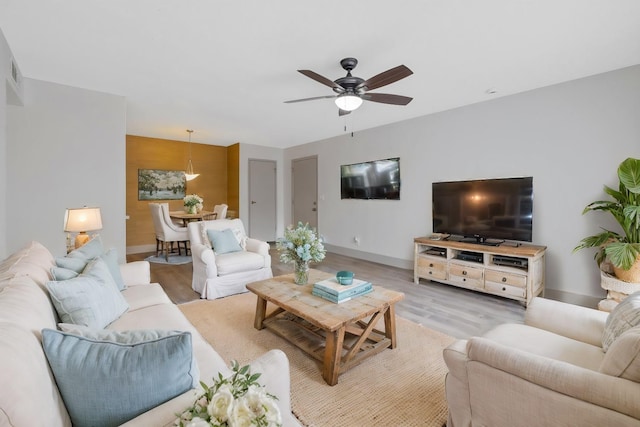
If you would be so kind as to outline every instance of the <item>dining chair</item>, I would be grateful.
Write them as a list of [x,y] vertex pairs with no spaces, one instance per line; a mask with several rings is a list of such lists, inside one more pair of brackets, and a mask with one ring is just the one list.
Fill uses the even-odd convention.
[[173,252],[173,243],[176,242],[178,247],[178,254],[181,255],[182,244],[185,250],[185,255],[189,254],[188,243],[189,239],[186,227],[179,227],[174,224],[170,217],[168,203],[149,203],[155,230],[156,240],[156,256],[164,252],[166,261],[168,262],[169,252]]
[[220,204],[214,206],[213,212],[216,214],[215,217],[216,220],[225,219],[227,213],[228,205],[224,204]]

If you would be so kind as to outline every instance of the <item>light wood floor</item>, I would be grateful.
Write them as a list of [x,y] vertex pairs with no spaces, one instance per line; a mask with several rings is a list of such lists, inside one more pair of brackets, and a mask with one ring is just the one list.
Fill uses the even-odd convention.
[[[336,254],[328,253],[324,261],[311,267],[327,272],[334,273],[340,270],[352,270],[358,278],[365,278],[374,284],[405,293],[405,299],[396,305],[396,314],[424,326],[457,338],[466,338],[482,334],[497,325],[507,322],[523,323],[525,307],[519,302],[424,280],[419,285],[413,284],[413,271],[388,266]],[[200,295],[191,289],[192,264],[178,265],[168,265],[151,263],[151,281],[160,283],[174,303],[178,304],[199,299]],[[547,290],[545,297],[595,308],[598,299]],[[292,272],[292,266],[280,263],[277,251],[271,249],[273,276]],[[126,256],[128,261],[142,260],[151,254],[135,254]]]

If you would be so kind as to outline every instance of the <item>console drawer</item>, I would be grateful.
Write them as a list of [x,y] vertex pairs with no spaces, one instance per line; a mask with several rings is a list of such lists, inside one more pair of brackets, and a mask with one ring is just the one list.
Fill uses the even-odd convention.
[[527,280],[527,276],[491,270],[486,270],[485,275],[485,282],[491,282],[497,285],[507,285],[524,288],[526,287]]
[[525,298],[526,294],[526,287],[513,286],[505,284],[501,284],[493,282],[485,282],[485,290],[492,293],[512,296],[520,298]]
[[449,269],[449,280],[463,287],[476,288],[483,288],[484,282],[483,273],[483,269],[464,265],[460,265],[452,263]]
[[445,280],[447,275],[446,274],[446,269],[447,265],[446,262],[438,261],[432,259],[420,257],[418,260],[418,276],[429,279],[431,278],[436,279]]

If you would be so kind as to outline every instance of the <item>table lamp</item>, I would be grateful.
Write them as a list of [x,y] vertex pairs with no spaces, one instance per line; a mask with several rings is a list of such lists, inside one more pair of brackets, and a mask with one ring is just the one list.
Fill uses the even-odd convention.
[[84,207],[82,208],[70,208],[66,210],[65,219],[64,231],[68,233],[73,232],[77,232],[78,233],[75,240],[75,249],[79,248],[90,240],[90,236],[86,232],[91,231],[100,230],[102,227],[100,208],[92,207],[93,208]]

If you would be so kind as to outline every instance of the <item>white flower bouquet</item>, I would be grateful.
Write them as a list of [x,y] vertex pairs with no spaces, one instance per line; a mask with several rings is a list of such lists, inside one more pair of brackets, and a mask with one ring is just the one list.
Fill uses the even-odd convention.
[[176,426],[185,427],[248,427],[252,426],[265,427],[281,427],[282,421],[280,411],[276,403],[277,397],[268,393],[257,381],[261,374],[259,373],[251,374],[249,366],[239,367],[237,362],[233,360],[232,365],[233,374],[228,378],[224,378],[221,374],[211,387],[201,382],[203,390],[197,398],[193,405],[181,414],[177,414]]
[[203,209],[203,199],[199,196],[196,194],[189,194],[191,195],[187,195],[183,198],[184,206],[189,209],[188,210],[190,213],[192,210],[199,211]]
[[296,262],[321,262],[325,257],[326,251],[321,241],[314,230],[310,228],[308,224],[303,224],[299,221],[297,227],[289,226],[285,231],[284,238],[280,239],[276,242],[276,247],[280,254],[280,261],[285,263]]

